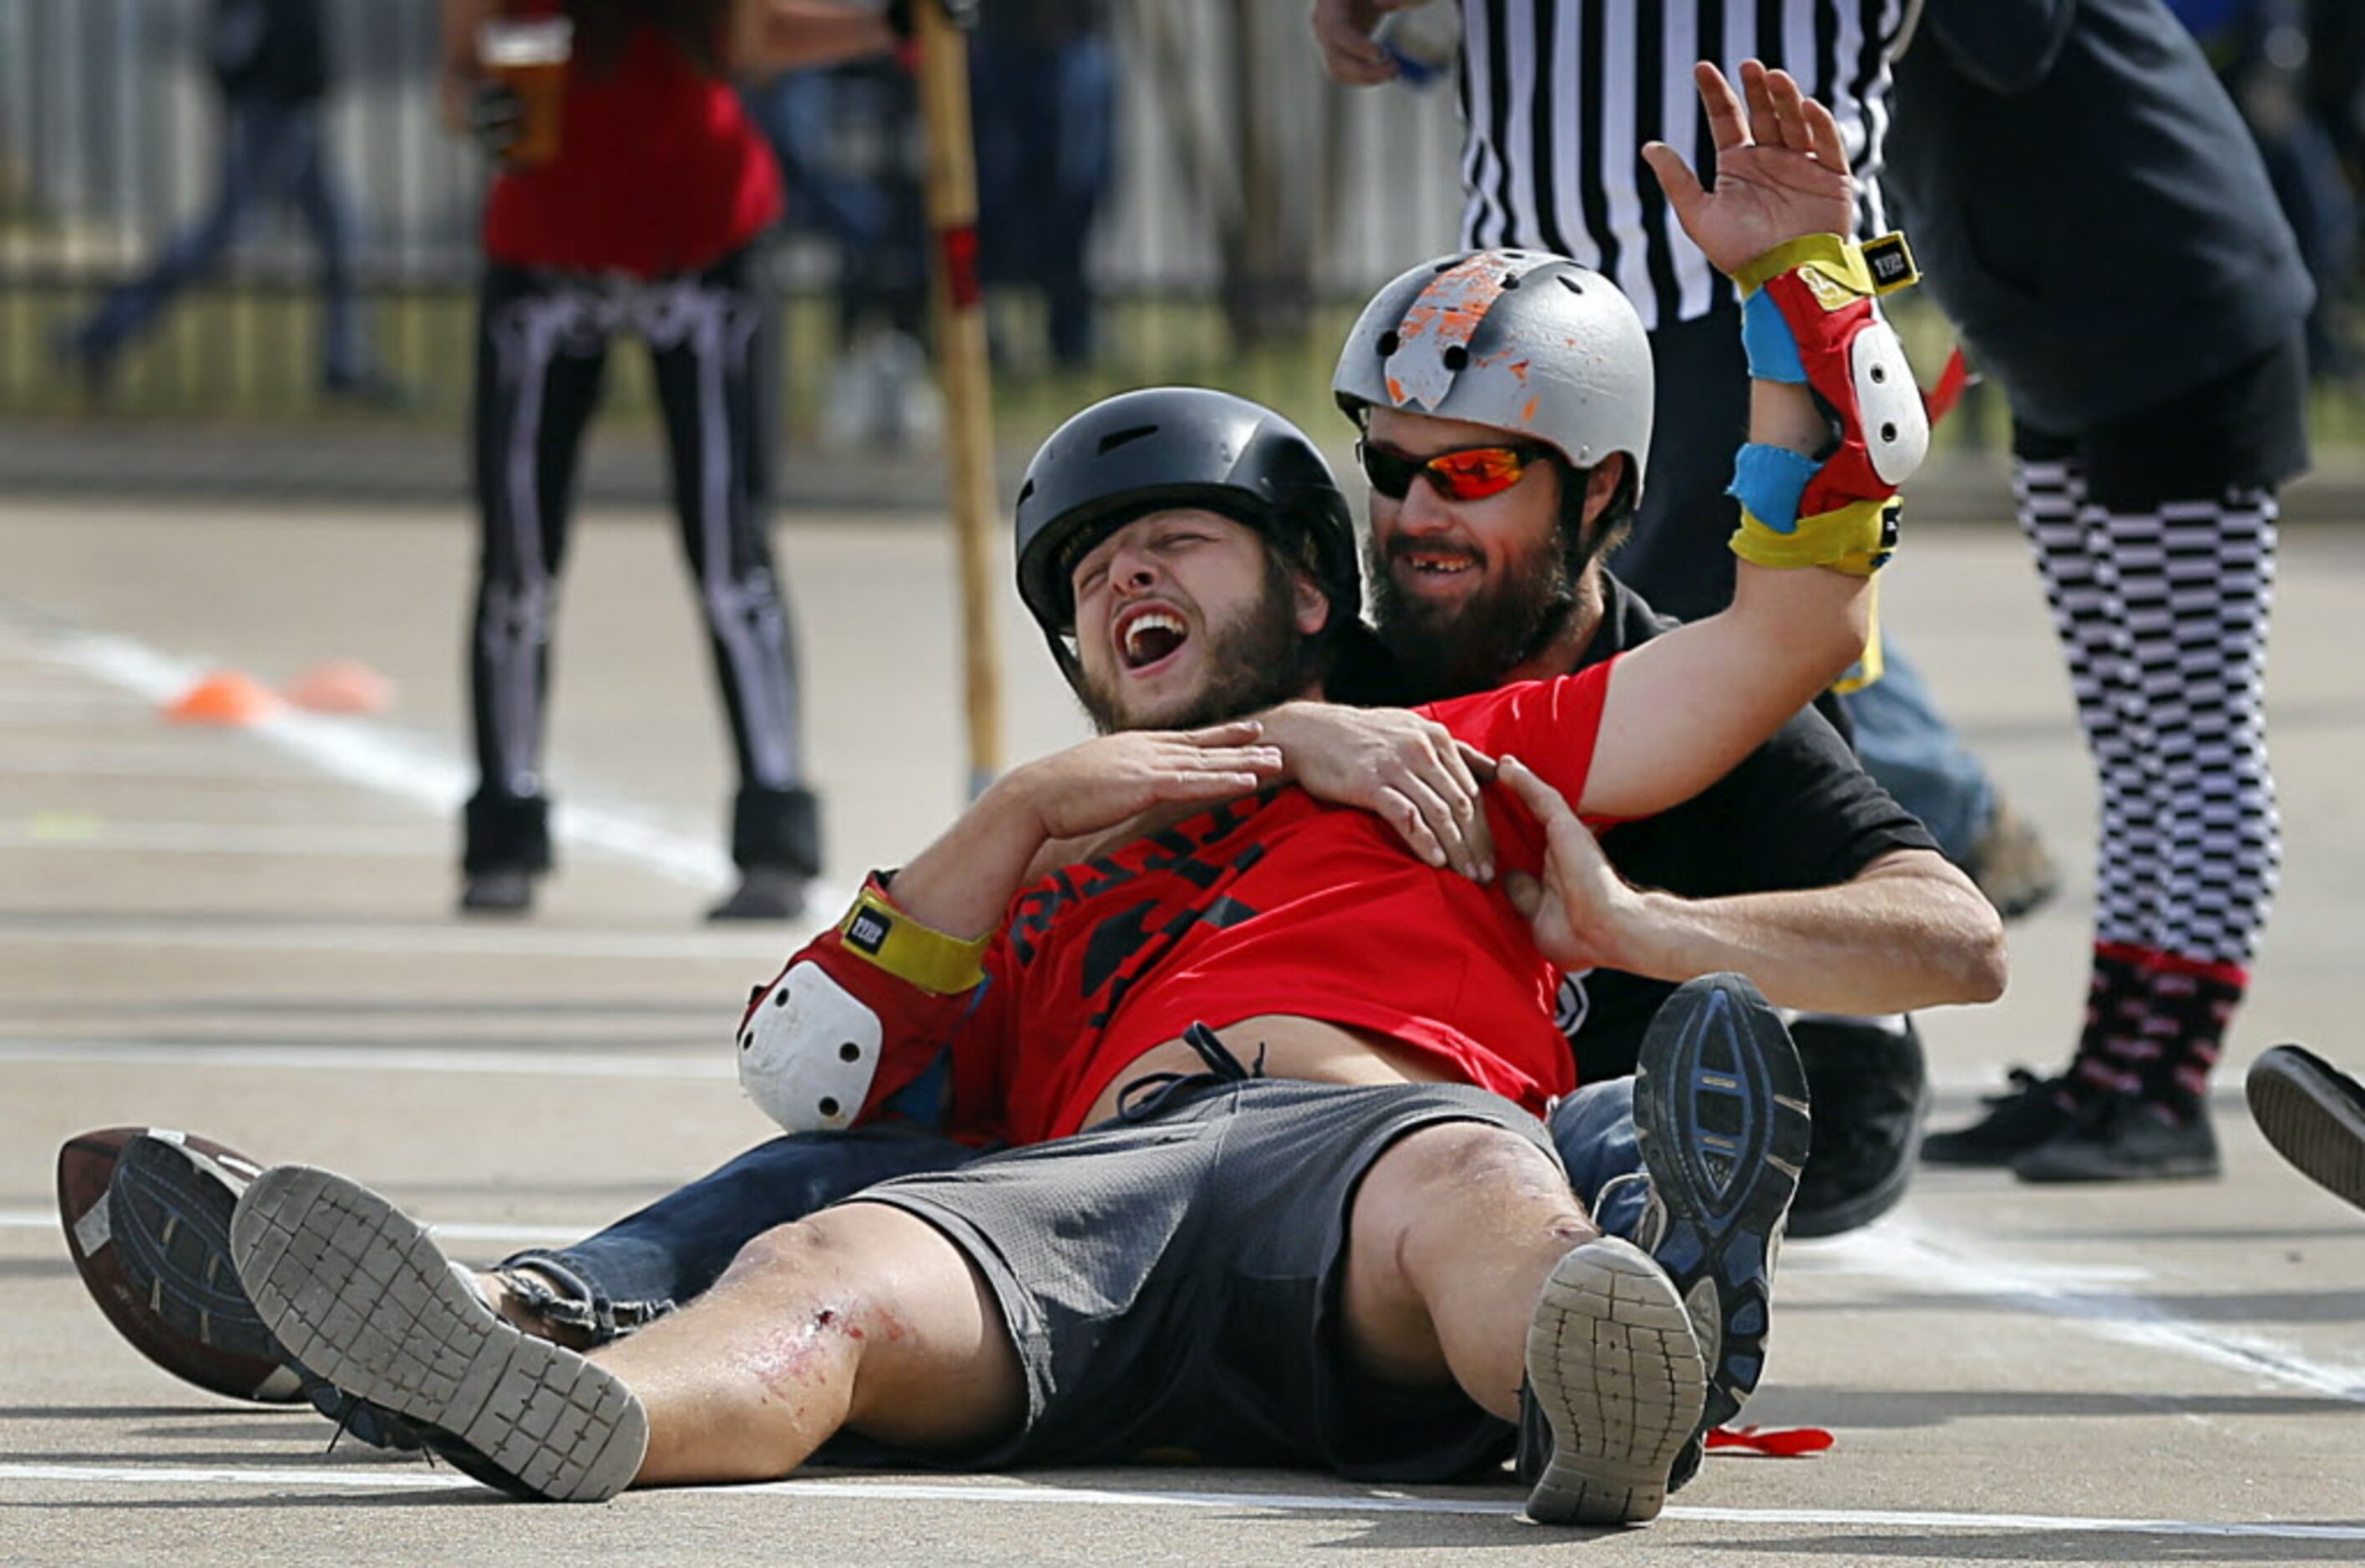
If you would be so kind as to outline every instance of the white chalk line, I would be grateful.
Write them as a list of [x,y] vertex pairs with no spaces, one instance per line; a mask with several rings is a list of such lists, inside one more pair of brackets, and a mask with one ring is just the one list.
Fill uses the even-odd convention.
[[[1523,1505],[1506,1498],[1452,1498],[1341,1493],[1337,1495],[1101,1489],[1042,1484],[793,1480],[701,1488],[701,1495],[760,1495],[792,1498],[1128,1508],[1159,1507],[1202,1510],[1517,1517]],[[2110,1534],[2298,1540],[2365,1541],[2365,1526],[2209,1521],[1906,1510],[1710,1508],[1676,1505],[1665,1509],[1664,1519],[1732,1527],[1878,1529],[1994,1532]],[[363,1468],[327,1470],[100,1466],[0,1462],[0,1482],[26,1484],[224,1485],[286,1489],[447,1491],[465,1495],[483,1490],[461,1476],[406,1470]]]
[[[476,1222],[437,1223],[427,1227],[435,1237],[465,1242],[518,1242],[534,1246],[564,1247],[577,1243],[594,1233],[604,1222],[596,1221],[575,1226]],[[0,1230],[28,1231],[62,1234],[60,1215],[53,1210],[0,1210]]]
[[[448,821],[468,793],[467,770],[452,751],[371,721],[327,716],[283,708],[241,732],[307,762],[321,772],[409,803]],[[724,886],[733,873],[727,857],[713,844],[672,831],[640,811],[603,802],[563,803],[555,812],[554,833],[562,842],[593,854],[621,860],[673,881],[710,890]],[[153,704],[169,700],[185,691],[204,671],[195,661],[177,659],[122,635],[76,631],[44,640],[44,657]],[[812,890],[814,907],[827,911],[850,901],[850,893],[817,886]]]
[[1998,1300],[2020,1309],[2070,1322],[2100,1337],[2149,1350],[2169,1351],[2326,1397],[2365,1405],[2365,1362],[2343,1363],[2307,1356],[2269,1337],[2198,1324],[2155,1305],[2139,1294],[2088,1289],[2071,1275],[1981,1249],[1961,1236],[1934,1234],[1900,1215],[1856,1232],[1813,1244],[1820,1261],[1870,1273],[1923,1291]]
[[39,910],[0,913],[0,944],[236,951],[291,951],[437,954],[457,957],[588,957],[608,959],[676,960],[685,958],[745,959],[764,973],[749,972],[749,983],[768,978],[802,940],[795,927],[719,926],[696,932],[579,929],[542,923],[494,924],[453,919],[443,924],[404,924],[372,923],[309,924],[280,921],[205,923],[196,919],[166,921],[137,914],[43,925]]
[[721,1016],[714,1031],[714,1048],[700,1055],[604,1055],[563,1049],[460,1050],[350,1046],[318,1043],[248,1044],[111,1040],[73,1041],[0,1038],[0,1062],[122,1065],[210,1070],[224,1068],[521,1076],[538,1079],[717,1080],[736,1078],[736,1066],[726,1046],[732,1019]]

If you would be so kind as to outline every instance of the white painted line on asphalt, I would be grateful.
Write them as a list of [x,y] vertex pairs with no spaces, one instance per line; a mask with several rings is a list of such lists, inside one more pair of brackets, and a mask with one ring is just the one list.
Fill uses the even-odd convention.
[[558,1048],[469,1051],[340,1045],[318,1042],[257,1045],[105,1040],[84,1041],[0,1038],[0,1062],[125,1065],[205,1070],[241,1068],[280,1070],[294,1069],[476,1075],[512,1075],[541,1079],[714,1080],[736,1078],[724,1020],[718,1023],[713,1049],[695,1056],[605,1055]]
[[2331,1361],[2306,1355],[2261,1333],[2226,1329],[2181,1318],[2133,1293],[2083,1289],[2057,1271],[1982,1249],[1958,1233],[1932,1234],[1907,1218],[1894,1216],[1869,1227],[1813,1244],[1821,1260],[1920,1290],[1992,1299],[2022,1310],[2069,1321],[2103,1338],[2149,1350],[2174,1352],[2327,1397],[2365,1405],[2365,1361]]
[[[863,1482],[790,1479],[778,1482],[699,1488],[701,1496],[757,1495],[887,1502],[932,1502],[1094,1507],[1517,1517],[1523,1506],[1503,1497],[1428,1497],[1351,1493],[1315,1494],[1131,1490],[1025,1484]],[[1785,1527],[2137,1535],[2279,1540],[2365,1541],[2365,1525],[2320,1525],[1880,1509],[1745,1509],[1673,1506],[1663,1518],[1730,1527]],[[362,1465],[329,1470],[106,1466],[0,1462],[0,1482],[26,1484],[86,1484],[158,1486],[220,1485],[278,1488],[437,1491],[480,1495],[485,1488],[450,1473]]]
[[454,854],[448,836],[422,823],[390,825],[123,821],[101,816],[54,817],[18,823],[0,823],[0,850],[61,850],[82,854],[104,852],[372,858],[446,858]]
[[0,913],[0,942],[12,946],[25,945],[250,951],[302,951],[432,954],[473,957],[589,957],[612,959],[719,958],[750,963],[749,985],[770,977],[801,941],[800,931],[789,925],[723,924],[695,932],[572,929],[545,924],[465,922],[412,925],[368,923],[322,924],[274,922],[160,920],[131,914],[43,925],[43,912],[36,909]]
[[[427,1227],[437,1238],[465,1242],[516,1242],[534,1246],[564,1247],[584,1239],[607,1222],[596,1221],[575,1226],[470,1222],[432,1224]],[[58,1213],[46,1210],[0,1210],[0,1230],[29,1230],[56,1234],[62,1223]],[[95,1204],[91,1213],[103,1214],[108,1205]],[[84,1248],[85,1255],[96,1249],[87,1243]]]
[[[407,801],[448,821],[468,792],[467,771],[454,753],[382,724],[282,709],[243,732],[334,777]],[[568,846],[630,863],[671,880],[710,890],[723,886],[732,876],[728,858],[715,844],[674,832],[643,812],[610,804],[576,803],[558,806],[553,832]],[[49,641],[44,651],[49,659],[149,701],[160,703],[181,695],[204,671],[196,662],[173,658],[127,636],[76,632]],[[851,893],[818,886],[812,890],[814,908],[828,912],[850,902]]]

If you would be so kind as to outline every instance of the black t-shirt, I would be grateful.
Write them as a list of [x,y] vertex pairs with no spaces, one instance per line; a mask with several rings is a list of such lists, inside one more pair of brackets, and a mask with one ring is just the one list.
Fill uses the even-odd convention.
[[[1611,863],[1630,882],[1693,898],[1818,888],[1844,882],[1877,858],[1898,850],[1937,848],[1927,830],[1868,776],[1828,722],[1811,709],[1804,710],[1718,783],[1682,806],[1605,831],[1599,842]],[[1591,970],[1563,980],[1560,1023],[1570,1037],[1583,1083],[1632,1072],[1643,1031],[1673,985],[1618,971]],[[1654,613],[1639,596],[1604,571],[1601,626],[1570,673],[1636,646],[1677,623]],[[1386,677],[1370,663],[1371,644],[1359,639],[1328,687],[1342,700],[1385,702]]]
[[[1725,778],[1689,801],[1653,817],[1612,827],[1600,836],[1605,854],[1628,881],[1692,898],[1827,887],[1845,880],[1878,857],[1900,849],[1937,849],[1926,828],[1872,779],[1828,722],[1810,708],[1801,711]],[[1572,1038],[1581,1082],[1631,1073],[1647,1023],[1674,986],[1614,970],[1595,970],[1563,980],[1560,1022]],[[1605,572],[1603,621],[1577,669],[1637,645],[1676,623],[1657,616],[1638,595]]]

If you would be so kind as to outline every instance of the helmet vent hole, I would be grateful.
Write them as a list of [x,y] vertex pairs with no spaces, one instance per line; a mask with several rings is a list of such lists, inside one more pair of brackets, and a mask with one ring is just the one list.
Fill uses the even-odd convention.
[[1030,476],[1022,486],[1017,497],[1017,504],[1023,507],[1031,497],[1036,489],[1035,482]]
[[1097,454],[1104,454],[1136,441],[1156,434],[1159,429],[1157,425],[1141,425],[1110,432],[1099,441]]
[[1564,273],[1558,275],[1557,281],[1573,295],[1582,295],[1585,291],[1582,284],[1575,278]]
[[1521,282],[1521,274],[1507,274],[1500,281],[1499,287],[1504,290],[1509,290],[1516,289]]
[[1451,271],[1465,258],[1457,256],[1440,261],[1433,266],[1433,274],[1440,275]]
[[1455,344],[1446,348],[1441,356],[1441,362],[1448,371],[1458,372],[1465,368],[1469,362],[1469,353],[1466,345]]
[[1382,358],[1391,357],[1395,353],[1400,346],[1400,339],[1396,330],[1391,330],[1383,333],[1376,342],[1377,352]]

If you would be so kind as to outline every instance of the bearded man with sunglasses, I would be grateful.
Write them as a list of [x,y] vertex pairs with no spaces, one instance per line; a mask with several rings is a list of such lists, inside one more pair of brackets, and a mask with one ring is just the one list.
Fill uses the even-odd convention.
[[[1600,563],[1636,514],[1651,439],[1653,387],[1644,328],[1622,295],[1575,262],[1534,252],[1493,250],[1439,259],[1412,268],[1378,292],[1349,337],[1333,382],[1338,401],[1362,431],[1357,454],[1371,489],[1367,570],[1384,659],[1334,675],[1331,695],[1362,704],[1425,702],[1587,668],[1644,644],[1671,626]],[[1855,1015],[1848,1029],[1799,1030],[1818,1109],[1814,1148],[1790,1222],[1792,1235],[1828,1235],[1866,1223],[1900,1201],[1911,1177],[1922,1115],[1920,1074],[1898,1071],[1903,1044],[1866,1036],[1862,1016],[1993,999],[2002,990],[2003,938],[1996,911],[1917,822],[1872,780],[1834,730],[1810,708],[1702,794],[1649,820],[1617,825],[1583,846],[1585,898],[1569,903],[1571,972],[1563,983],[1559,1014],[1586,1083],[1631,1073],[1645,1029],[1676,986],[1708,972],[1746,972],[1776,1003],[1808,1014]],[[1300,782],[1382,814],[1435,862],[1482,868],[1490,858],[1472,772],[1441,726],[1379,708],[1362,712],[1295,704],[1263,716]],[[1900,402],[1889,414],[1901,430],[1917,425],[1921,408]]]

